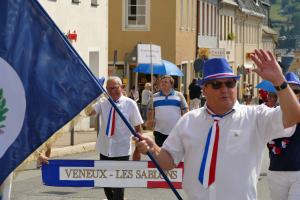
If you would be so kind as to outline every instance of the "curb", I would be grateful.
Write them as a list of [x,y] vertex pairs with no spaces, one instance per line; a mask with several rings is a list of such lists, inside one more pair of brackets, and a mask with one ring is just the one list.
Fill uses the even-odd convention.
[[[61,147],[52,148],[51,155],[51,157],[60,157],[66,155],[76,154],[80,153],[87,152],[95,151],[95,148],[96,142],[90,142],[88,143],[84,143],[71,146]],[[152,131],[147,131],[149,130],[143,132],[143,134],[147,136],[151,136],[153,137]]]
[[91,142],[89,143],[85,143],[72,146],[63,147],[59,148],[53,148],[51,152],[51,157],[60,157],[66,155],[75,154],[84,152],[88,152],[93,151],[95,150],[95,146],[96,142]]

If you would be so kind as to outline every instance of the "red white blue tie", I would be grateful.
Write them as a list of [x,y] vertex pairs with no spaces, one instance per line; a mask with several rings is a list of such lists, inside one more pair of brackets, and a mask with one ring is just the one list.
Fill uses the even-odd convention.
[[213,117],[214,121],[213,125],[210,129],[207,137],[204,151],[200,168],[200,170],[198,178],[200,182],[203,186],[204,188],[208,188],[209,186],[215,182],[216,176],[215,178],[216,172],[217,157],[218,151],[218,145],[220,132],[219,125],[218,123],[220,119],[226,115],[227,115],[233,111],[232,109],[229,113],[228,111],[225,115],[212,115],[208,110],[207,112]]
[[113,136],[115,132],[115,128],[116,114],[115,114],[116,112],[114,108],[112,106],[109,113],[109,114],[106,130],[106,134],[108,137],[112,137]]

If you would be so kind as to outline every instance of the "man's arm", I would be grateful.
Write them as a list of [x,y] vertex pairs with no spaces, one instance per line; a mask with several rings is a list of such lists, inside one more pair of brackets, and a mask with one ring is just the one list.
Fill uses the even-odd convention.
[[[132,158],[134,161],[138,161],[141,160],[141,156],[140,153],[136,147],[133,153]],[[141,135],[142,134],[141,130],[142,131],[141,125],[136,126],[134,127],[136,132],[137,133]]]
[[[250,56],[257,66],[257,68],[252,70],[264,79],[272,82],[274,86],[279,86],[286,81],[284,76],[278,63],[273,55],[270,51],[267,52],[263,50],[255,50],[255,53]],[[284,129],[290,127],[300,122],[300,105],[295,95],[288,85],[287,88],[277,92],[282,112],[282,117]]]
[[137,137],[133,139],[136,141],[136,149],[138,149],[138,151],[144,154],[146,154],[148,151],[152,154],[163,170],[170,170],[176,167],[176,166],[172,157],[169,153],[169,152],[164,149],[163,149],[156,145],[154,141],[149,137],[145,137],[141,136],[142,141],[138,141]]
[[181,115],[183,115],[189,111],[188,105],[186,100],[183,94],[181,93],[180,92],[181,104]]
[[147,128],[150,130],[152,130],[154,126],[154,117],[155,113],[154,109],[149,108],[147,114]]

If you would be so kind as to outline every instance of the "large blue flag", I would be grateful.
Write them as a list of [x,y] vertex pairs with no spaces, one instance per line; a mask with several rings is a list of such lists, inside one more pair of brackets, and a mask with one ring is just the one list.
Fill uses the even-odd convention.
[[40,5],[36,0],[1,0],[0,3],[0,186],[7,176],[27,157],[54,133],[75,116],[89,103],[103,92],[96,79],[82,60]]

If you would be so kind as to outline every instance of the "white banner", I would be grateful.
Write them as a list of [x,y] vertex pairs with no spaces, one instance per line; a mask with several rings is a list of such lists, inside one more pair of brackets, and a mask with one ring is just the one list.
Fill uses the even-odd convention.
[[[49,165],[44,165],[43,172],[43,181],[46,185],[59,186],[74,186],[77,180],[79,187],[137,187],[160,188],[167,188],[169,187],[157,169],[151,161],[87,161],[81,160],[77,162],[74,160],[51,160]],[[175,188],[182,188],[183,168],[183,163],[180,163],[177,168],[165,172],[168,177],[173,184]],[[54,179],[58,178],[58,180]]]
[[137,45],[138,63],[143,63],[147,64],[150,63],[157,64],[161,64],[161,47],[157,45],[149,44],[139,44]]

